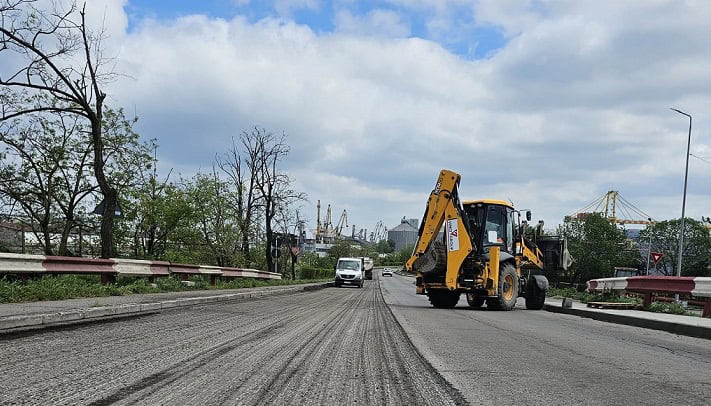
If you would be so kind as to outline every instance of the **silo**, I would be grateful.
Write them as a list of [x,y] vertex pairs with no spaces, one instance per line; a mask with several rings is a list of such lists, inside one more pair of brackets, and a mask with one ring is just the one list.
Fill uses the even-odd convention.
[[399,225],[388,231],[388,240],[393,241],[395,245],[395,251],[399,251],[407,247],[412,247],[417,241],[418,235],[418,231],[417,227],[418,221],[417,219],[406,219],[404,217]]

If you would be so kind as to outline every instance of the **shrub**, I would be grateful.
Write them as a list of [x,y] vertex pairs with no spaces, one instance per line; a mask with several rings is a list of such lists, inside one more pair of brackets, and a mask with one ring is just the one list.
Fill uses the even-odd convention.
[[298,278],[304,280],[327,279],[331,278],[335,278],[335,272],[333,269],[323,268],[319,268],[311,266],[306,265],[301,267],[298,274]]
[[688,312],[681,304],[677,303],[653,302],[649,307],[648,311],[655,312],[671,314],[682,315],[693,315],[693,313]]

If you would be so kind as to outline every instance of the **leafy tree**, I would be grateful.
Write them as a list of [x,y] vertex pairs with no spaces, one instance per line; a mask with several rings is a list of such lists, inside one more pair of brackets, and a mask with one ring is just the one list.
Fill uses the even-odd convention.
[[187,183],[185,191],[185,196],[191,207],[191,215],[202,240],[202,244],[210,252],[212,260],[207,262],[220,266],[237,266],[237,255],[240,239],[239,230],[234,221],[234,214],[229,205],[225,204],[225,196],[230,193],[228,185],[218,177],[217,173],[214,169],[212,174],[198,174],[194,176],[191,182]]
[[[0,146],[4,147],[0,163],[0,194],[4,194],[12,206],[17,207],[24,216],[19,217],[24,225],[31,229],[42,246],[44,253],[52,256],[55,252],[51,236],[62,229],[62,235],[59,250],[61,254],[65,253],[69,231],[74,225],[74,216],[77,205],[95,189],[85,178],[84,174],[90,171],[85,145],[77,135],[80,126],[72,116],[60,112],[46,115],[37,113],[25,116],[23,121],[18,118],[4,121],[0,125]],[[60,217],[63,213],[66,220],[62,226]]]
[[624,231],[611,223],[599,213],[595,213],[588,216],[582,221],[567,222],[559,228],[558,234],[568,239],[568,248],[575,261],[563,276],[573,283],[583,283],[590,279],[613,276],[615,266],[639,267],[638,251],[629,249]]
[[[11,61],[0,76],[0,87],[15,92],[29,92],[33,95],[48,96],[41,105],[16,103],[3,104],[0,113],[0,122],[40,112],[64,112],[82,117],[89,123],[90,144],[93,154],[93,171],[100,191],[103,196],[105,210],[102,215],[101,228],[101,256],[106,259],[114,255],[113,232],[114,214],[118,201],[118,192],[105,172],[104,103],[106,95],[101,86],[115,75],[103,69],[109,65],[110,60],[104,57],[101,44],[103,33],[90,30],[87,26],[85,10],[77,8],[75,3],[52,2],[47,3],[30,0],[14,0],[0,2],[0,58],[4,61]],[[38,10],[37,5],[49,7]],[[15,102],[22,101],[16,97]]]
[[379,253],[390,253],[394,252],[395,246],[395,242],[392,240],[380,240],[376,245],[376,251]]
[[[0,146],[3,152],[0,162],[0,194],[4,195],[11,206],[18,207],[23,216],[18,217],[36,236],[45,254],[70,254],[67,246],[70,233],[78,226],[87,224],[86,215],[87,198],[98,190],[98,185],[90,177],[93,167],[91,142],[85,123],[78,116],[62,111],[40,111],[2,121],[0,125]],[[145,165],[146,147],[131,130],[132,121],[125,120],[122,110],[115,111],[107,108],[105,112],[104,132],[106,136],[105,161],[106,175],[112,179],[112,183],[121,187],[134,182],[136,169]],[[28,98],[40,105],[45,103],[46,96],[39,95]],[[59,235],[59,240],[55,241],[54,235]]]
[[300,264],[316,268],[327,269],[331,269],[335,266],[336,262],[333,257],[329,256],[320,257],[319,255],[313,252],[301,254]]
[[328,255],[332,260],[336,260],[342,257],[351,257],[356,255],[356,251],[352,248],[352,242],[345,240],[336,240],[332,246],[328,251]]
[[[711,235],[702,222],[686,217],[684,231],[684,241],[681,276],[711,276]],[[640,246],[645,246],[649,243],[651,235],[652,251],[664,253],[663,259],[656,266],[657,271],[665,275],[673,276],[677,274],[679,241],[680,219],[661,221],[649,226],[640,232],[638,239]],[[646,263],[646,251],[644,257]]]

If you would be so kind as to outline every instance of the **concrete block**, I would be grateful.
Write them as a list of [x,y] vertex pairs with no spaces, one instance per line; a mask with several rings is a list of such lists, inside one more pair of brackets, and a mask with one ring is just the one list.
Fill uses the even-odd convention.
[[176,300],[167,300],[169,301],[165,301],[161,302],[161,308],[164,309],[174,308],[180,306],[179,302]]
[[123,305],[113,306],[115,316],[116,315],[123,315],[133,313],[138,313],[140,310],[140,304],[129,304],[127,305]]
[[572,308],[573,301],[572,298],[564,298],[562,302],[562,308]]
[[24,327],[37,326],[43,324],[43,315],[29,315],[13,316],[5,317],[0,319],[0,331]]
[[114,315],[114,310],[109,306],[104,306],[102,307],[91,308],[85,310],[85,318],[89,319],[90,318],[95,318],[108,317]]
[[140,309],[142,312],[149,311],[160,311],[163,305],[159,302],[155,303],[146,303],[140,304]]
[[75,321],[80,320],[84,318],[84,311],[71,311],[69,312],[63,312],[48,314],[43,315],[43,324],[48,324],[61,323]]

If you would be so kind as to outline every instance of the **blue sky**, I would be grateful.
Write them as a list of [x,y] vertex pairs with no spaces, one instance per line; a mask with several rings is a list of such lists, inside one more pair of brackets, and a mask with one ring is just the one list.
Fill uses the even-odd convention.
[[[129,30],[134,30],[142,20],[148,18],[167,21],[188,15],[201,14],[213,18],[231,19],[237,16],[243,17],[253,24],[264,19],[276,19],[293,22],[307,26],[314,32],[321,35],[337,32],[339,28],[336,22],[337,14],[347,13],[355,18],[369,18],[376,12],[398,17],[398,21],[406,31],[402,36],[420,38],[436,42],[446,49],[466,59],[478,59],[488,57],[506,44],[506,39],[501,29],[490,24],[477,24],[473,2],[456,2],[437,11],[437,5],[429,5],[425,2],[379,1],[337,1],[333,2],[317,0],[309,1],[277,1],[205,0],[201,1],[179,0],[130,0],[126,7],[129,18]],[[446,17],[446,27],[433,27],[433,18]],[[373,35],[383,35],[383,32],[373,32]]]

